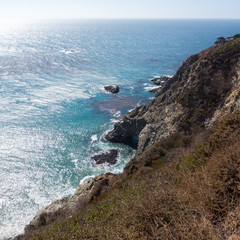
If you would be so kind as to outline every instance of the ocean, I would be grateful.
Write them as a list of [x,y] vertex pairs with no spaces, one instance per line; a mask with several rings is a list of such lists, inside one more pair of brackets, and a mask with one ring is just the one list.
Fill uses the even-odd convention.
[[[106,172],[118,173],[122,171],[125,165],[135,155],[135,150],[127,146],[107,142],[104,138],[105,134],[112,129],[115,122],[121,119],[123,115],[135,107],[152,99],[154,94],[147,92],[155,86],[148,80],[156,76],[167,75],[172,76],[181,64],[188,56],[196,53],[214,44],[216,38],[221,36],[226,37],[234,35],[240,32],[240,20],[74,20],[33,23],[14,26],[8,29],[0,29],[0,168],[0,239],[6,239],[23,232],[24,226],[29,223],[39,209],[48,204],[53,200],[65,196],[71,196],[78,185],[94,176]],[[119,149],[120,155],[116,164],[111,166],[106,164],[96,165],[91,158],[94,154],[106,151],[114,148]],[[118,84],[121,91],[115,95],[106,92],[103,86]]]

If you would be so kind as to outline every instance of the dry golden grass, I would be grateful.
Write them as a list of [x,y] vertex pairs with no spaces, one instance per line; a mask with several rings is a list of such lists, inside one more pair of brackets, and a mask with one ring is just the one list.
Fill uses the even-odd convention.
[[[99,240],[103,239],[112,240],[116,239],[167,240],[222,240],[240,236],[240,116],[238,113],[225,118],[214,126],[209,137],[205,134],[183,139],[188,139],[186,144],[176,135],[168,138],[166,142],[162,141],[155,146],[152,155],[154,161],[150,161],[150,155],[147,164],[143,164],[130,178],[125,179],[123,184],[109,196],[94,203],[91,208],[79,212],[70,220],[51,226],[43,233],[35,235],[34,239],[94,239]],[[195,155],[193,163],[189,168],[178,168],[180,162],[186,163],[186,157]],[[166,155],[168,159],[164,163],[157,166],[153,164],[160,158]],[[204,145],[205,148],[199,149],[199,144]],[[158,152],[157,146],[161,147]]]

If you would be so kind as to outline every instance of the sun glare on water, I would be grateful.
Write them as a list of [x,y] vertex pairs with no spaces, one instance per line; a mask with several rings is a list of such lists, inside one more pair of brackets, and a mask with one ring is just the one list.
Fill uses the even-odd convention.
[[21,28],[23,25],[27,23],[27,21],[23,19],[1,19],[0,17],[0,34],[3,33],[11,31],[17,28]]

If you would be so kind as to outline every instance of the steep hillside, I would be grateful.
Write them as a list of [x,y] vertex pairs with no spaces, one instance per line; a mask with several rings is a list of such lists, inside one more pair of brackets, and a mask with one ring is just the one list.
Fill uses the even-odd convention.
[[[98,240],[127,239],[131,240],[135,239],[154,240],[161,239],[178,240],[193,240],[197,239],[214,240],[236,240],[240,239],[240,145],[240,112],[225,116],[221,121],[215,122],[211,130],[202,132],[194,136],[186,136],[179,134],[171,135],[152,146],[141,156],[136,158],[143,160],[148,159],[147,164],[139,166],[138,170],[130,173],[128,166],[125,171],[126,176],[114,180],[115,185],[94,199],[88,207],[74,213],[70,218],[53,225],[39,227],[16,239],[33,239],[37,240],[50,239],[57,240],[62,239],[94,239]],[[135,166],[136,162],[133,160],[129,166]]]
[[165,83],[163,87],[156,92],[156,97],[151,101],[137,108],[125,116],[106,137],[110,141],[130,144],[138,138],[138,154],[126,166],[122,174],[114,175],[109,173],[98,176],[84,184],[80,185],[72,197],[65,197],[54,202],[40,211],[26,228],[26,234],[15,239],[82,239],[206,239],[223,239],[236,240],[240,239],[239,215],[240,209],[240,99],[240,37],[221,44],[215,45],[200,53],[189,57],[182,65],[174,76]]

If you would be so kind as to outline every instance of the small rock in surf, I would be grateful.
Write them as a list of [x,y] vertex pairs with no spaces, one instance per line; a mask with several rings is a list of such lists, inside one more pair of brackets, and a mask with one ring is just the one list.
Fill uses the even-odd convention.
[[118,150],[114,149],[112,149],[110,150],[108,152],[99,154],[97,155],[95,155],[91,157],[95,162],[97,164],[101,164],[105,163],[114,164],[117,162],[118,152]]
[[105,90],[114,94],[118,93],[119,91],[119,86],[118,85],[114,85],[112,86],[105,86],[104,88]]

